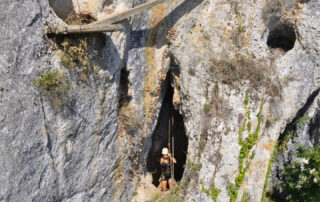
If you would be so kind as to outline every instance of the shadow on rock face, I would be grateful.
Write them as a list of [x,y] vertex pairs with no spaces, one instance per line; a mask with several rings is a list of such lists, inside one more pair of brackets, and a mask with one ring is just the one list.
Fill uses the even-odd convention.
[[49,2],[51,7],[52,7],[57,16],[63,20],[67,18],[68,16],[74,12],[74,9],[72,0],[50,0]]

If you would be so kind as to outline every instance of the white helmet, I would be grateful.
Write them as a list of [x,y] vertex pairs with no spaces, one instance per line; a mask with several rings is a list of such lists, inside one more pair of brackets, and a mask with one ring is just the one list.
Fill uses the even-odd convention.
[[163,156],[164,154],[168,154],[168,148],[163,148],[162,151]]

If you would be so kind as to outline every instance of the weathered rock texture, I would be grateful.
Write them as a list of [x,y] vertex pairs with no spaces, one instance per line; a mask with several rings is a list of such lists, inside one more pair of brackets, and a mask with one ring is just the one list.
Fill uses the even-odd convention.
[[[244,196],[250,201],[260,201],[262,194],[269,162],[276,142],[287,126],[295,117],[304,115],[297,113],[300,109],[309,108],[303,112],[313,117],[295,140],[303,144],[318,143],[318,108],[320,35],[320,2],[316,0],[304,1],[286,1],[282,4],[274,4],[268,1],[250,2],[252,1],[174,0],[133,17],[124,23],[126,28],[123,32],[80,36],[87,39],[89,60],[96,68],[84,80],[80,68],[69,68],[61,63],[61,47],[58,43],[66,37],[45,36],[44,31],[45,25],[58,23],[71,12],[90,14],[99,20],[105,13],[115,12],[146,2],[142,0],[84,1],[67,1],[68,7],[61,8],[62,1],[32,0],[2,0],[0,7],[0,19],[2,23],[0,34],[0,160],[0,201],[134,201],[151,200],[154,196],[145,192],[157,194],[147,169],[147,158],[152,145],[152,135],[158,122],[161,106],[166,104],[164,100],[168,84],[174,87],[173,104],[183,117],[188,143],[187,164],[180,185],[181,191],[162,196],[164,200],[182,198],[186,201],[213,201],[202,190],[202,181],[204,188],[218,190],[217,201],[241,200]],[[74,89],[65,97],[61,109],[56,109],[32,84],[32,80],[49,69],[58,69],[67,77]],[[288,156],[277,158],[274,170],[288,161]],[[248,151],[243,150],[248,145],[245,138],[253,139]],[[279,182],[271,177],[270,188]],[[314,100],[307,102],[314,96]]]

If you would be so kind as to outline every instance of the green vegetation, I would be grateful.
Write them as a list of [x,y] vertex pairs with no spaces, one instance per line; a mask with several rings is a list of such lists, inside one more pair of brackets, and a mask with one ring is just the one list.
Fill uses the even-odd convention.
[[72,88],[70,83],[68,82],[66,77],[61,73],[57,70],[48,70],[43,74],[38,77],[38,78],[33,80],[33,85],[44,97],[50,101],[52,105],[55,109],[59,109],[62,106],[64,98],[65,98]]
[[238,28],[237,28],[239,33],[245,32],[246,31],[246,27],[244,26],[238,26]]
[[204,112],[207,114],[209,113],[212,107],[212,104],[210,103],[205,103],[203,107]]
[[294,121],[289,128],[282,137],[280,137],[274,148],[274,150],[268,166],[268,170],[266,176],[262,197],[261,201],[265,201],[266,199],[267,190],[268,186],[269,178],[273,163],[275,157],[279,151],[287,150],[288,142],[299,134],[296,132],[296,128],[302,128],[306,122],[310,120],[312,118],[307,116],[302,116]]
[[293,124],[297,126],[298,128],[302,128],[306,122],[310,120],[312,118],[308,116],[303,116],[299,118],[298,118]]
[[187,168],[188,168],[192,171],[200,171],[202,167],[202,164],[200,163],[196,163],[188,160],[186,164]]
[[201,138],[198,145],[200,146],[198,146],[199,152],[198,150],[199,159],[201,155],[204,151],[206,144],[206,139],[205,138],[207,137],[204,137],[205,135],[204,136],[202,132],[201,137]]
[[[250,111],[248,108],[249,99],[248,92],[246,92],[245,101],[244,99],[245,111],[245,118],[240,128],[238,133],[239,137],[239,143],[241,147],[239,157],[239,173],[237,177],[235,179],[235,184],[231,183],[229,184],[227,188],[229,192],[230,197],[230,201],[233,202],[237,199],[238,191],[243,182],[245,178],[246,173],[249,168],[251,161],[255,154],[254,152],[250,153],[251,150],[254,145],[258,139],[261,126],[262,114],[263,110],[264,100],[263,99],[261,103],[259,112],[257,116],[258,118],[258,122],[254,132],[251,132]],[[247,126],[248,136],[246,140],[243,139],[243,131],[244,131],[246,126]]]
[[280,185],[281,190],[288,195],[288,200],[293,201],[319,201],[320,195],[320,147],[306,147],[300,146],[296,155],[297,157],[302,158],[301,162],[296,161],[293,164],[286,166],[283,172],[288,182]]
[[159,196],[159,194],[156,194],[154,198],[153,198],[151,202],[156,202],[158,200]]
[[172,190],[167,194],[160,198],[155,199],[158,201],[172,201],[170,202],[179,201],[183,201],[183,199],[179,197],[180,193],[182,192],[185,187],[189,182],[191,178],[197,175],[197,174],[200,170],[202,166],[200,163],[196,163],[188,160],[186,164],[186,170],[184,175],[178,186]]
[[181,192],[184,188],[185,186],[189,181],[191,177],[190,175],[186,177],[180,182],[178,187],[173,190],[171,200],[169,201],[173,202],[176,201],[177,198]]
[[266,176],[263,190],[262,195],[261,202],[265,201],[265,199],[266,195],[269,182],[269,179],[270,175],[274,160],[275,160],[275,155],[276,157],[279,148],[279,144],[277,142],[276,144],[273,151],[269,164],[268,163],[268,168]]
[[292,139],[298,135],[298,133],[294,131],[291,131],[286,134],[285,135],[283,139],[279,140],[279,148],[277,149],[281,150],[286,149],[288,144],[289,140]]
[[207,196],[211,197],[214,202],[217,202],[217,198],[221,191],[222,190],[215,188],[213,185],[209,190],[204,187],[204,182],[201,180],[200,182],[202,186],[202,188],[201,188],[203,192],[207,194]]
[[247,194],[248,193],[244,192],[242,197],[241,202],[249,202],[249,200],[247,198]]
[[183,178],[179,184],[179,186],[175,189],[173,191],[173,197],[171,197],[171,202],[176,201],[176,199],[179,195],[185,186],[196,173],[199,172],[202,167],[202,164],[200,163],[196,163],[188,160],[186,164],[186,168],[187,170],[184,177]]

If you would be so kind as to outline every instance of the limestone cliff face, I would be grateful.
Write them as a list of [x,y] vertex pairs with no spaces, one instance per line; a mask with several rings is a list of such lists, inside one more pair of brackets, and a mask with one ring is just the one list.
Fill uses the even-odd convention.
[[[264,190],[269,163],[276,143],[297,118],[305,116],[311,117],[298,129],[299,135],[293,140],[304,144],[318,144],[318,113],[320,30],[320,4],[318,0],[302,1],[285,1],[280,4],[273,1],[249,2],[199,0],[189,1],[175,0],[139,14],[124,22],[125,30],[119,32],[76,36],[86,41],[84,62],[79,61],[73,66],[63,63],[66,50],[63,41],[73,36],[47,36],[44,32],[45,25],[59,23],[71,13],[87,13],[98,19],[106,13],[117,12],[146,2],[141,0],[85,1],[51,1],[13,0],[1,2],[0,9],[1,28],[0,35],[0,163],[0,201],[141,201],[154,199],[159,192],[152,184],[152,155],[157,155],[161,147],[166,144],[168,115],[172,112],[182,127],[187,138],[186,156],[178,160],[186,162],[184,168],[179,168],[183,175],[175,192],[161,196],[163,200],[206,201],[241,201],[244,197],[251,201],[260,201]],[[58,70],[73,88],[62,98],[58,109],[33,83],[39,76],[52,69]],[[290,152],[296,147],[289,142],[287,153],[278,154],[271,172],[269,190],[280,182],[277,173],[290,159]],[[185,145],[185,140],[176,135],[176,144]],[[215,193],[212,198],[205,193],[206,189]]]

